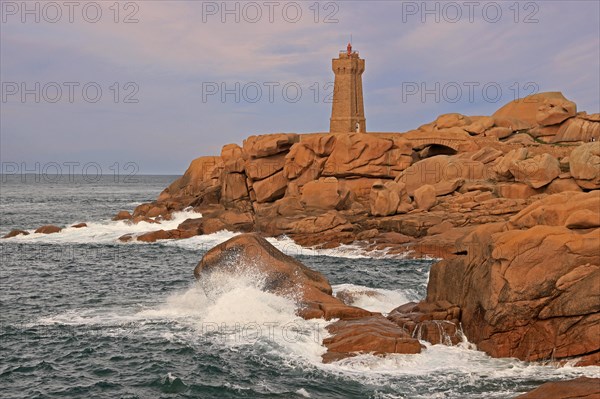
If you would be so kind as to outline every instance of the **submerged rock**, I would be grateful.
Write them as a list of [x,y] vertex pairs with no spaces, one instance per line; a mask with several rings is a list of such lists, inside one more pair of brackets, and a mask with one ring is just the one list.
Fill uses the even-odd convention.
[[59,227],[54,225],[47,225],[39,227],[36,231],[35,229],[35,233],[48,234],[53,234],[62,231],[62,228]]
[[20,230],[16,229],[11,231],[2,238],[6,239],[7,238],[11,238],[20,235],[29,235],[30,233],[24,230]]

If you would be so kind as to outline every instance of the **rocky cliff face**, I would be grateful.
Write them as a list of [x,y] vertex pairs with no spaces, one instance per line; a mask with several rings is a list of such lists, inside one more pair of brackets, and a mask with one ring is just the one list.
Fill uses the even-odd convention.
[[547,195],[570,191],[580,192],[600,189],[600,140],[600,114],[577,113],[575,104],[558,93],[541,93],[506,104],[492,116],[442,115],[433,122],[406,133],[303,134],[282,133],[248,137],[242,145],[230,144],[223,147],[220,156],[198,158],[194,160],[184,175],[164,190],[155,202],[138,206],[131,216],[132,221],[169,219],[172,212],[192,207],[203,214],[203,222],[189,223],[172,232],[160,233],[155,238],[184,238],[192,235],[210,233],[224,228],[236,231],[255,231],[272,236],[287,234],[303,245],[331,247],[362,240],[368,248],[386,248],[390,251],[447,256],[456,252],[456,237],[479,225],[505,221],[532,203]]
[[[197,269],[197,274],[226,258],[223,254],[247,254],[247,247],[269,248],[259,236],[288,235],[301,245],[327,247],[356,242],[367,250],[386,249],[390,254],[429,255],[445,259],[432,267],[427,298],[419,304],[403,304],[385,317],[348,306],[332,296],[326,280],[289,259],[273,254],[264,260],[278,271],[262,271],[272,277],[273,291],[279,293],[298,285],[305,287],[300,314],[304,317],[340,318],[346,320],[332,326],[329,361],[349,355],[355,349],[365,351],[415,353],[422,349],[412,340],[416,335],[433,343],[454,344],[460,339],[460,326],[470,341],[494,357],[509,356],[531,361],[576,359],[579,365],[600,364],[600,114],[587,115],[560,93],[541,93],[509,103],[490,116],[442,115],[432,122],[406,133],[303,134],[281,133],[248,137],[241,145],[224,145],[220,155],[195,159],[183,176],[166,188],[154,202],[138,206],[132,213],[120,212],[115,219],[157,223],[157,231],[121,239],[132,240],[180,239],[224,230],[259,233],[235,240],[210,252]],[[174,230],[158,230],[161,220],[169,219],[172,213],[190,207],[202,213],[202,218],[187,220]]]
[[[348,331],[379,331],[378,335],[387,336],[374,351],[385,352],[415,334],[433,343],[456,344],[461,324],[469,340],[494,357],[512,356],[525,360],[563,360],[576,358],[580,365],[600,364],[600,174],[600,115],[577,112],[576,105],[559,93],[541,93],[509,103],[490,116],[445,115],[408,133],[298,134],[283,133],[248,137],[242,146],[227,144],[219,157],[201,157],[153,203],[141,205],[130,216],[133,221],[169,219],[171,212],[191,207],[203,213],[202,219],[186,221],[175,231],[159,231],[136,238],[141,240],[174,239],[226,229],[237,231],[254,231],[271,236],[286,234],[302,245],[333,247],[343,243],[360,243],[367,249],[386,249],[391,253],[429,254],[445,259],[432,267],[427,298],[419,304],[402,304],[385,318],[381,315],[332,327],[342,337],[356,337]],[[310,300],[305,301],[306,317],[331,317],[330,305],[343,314],[343,305]],[[343,353],[349,352],[347,344],[333,337],[329,344]],[[328,290],[316,290],[321,295],[329,296]]]
[[460,307],[462,324],[469,340],[494,357],[516,357],[523,360],[560,360],[576,357],[581,364],[598,363],[600,323],[600,191],[586,193],[566,192],[549,196],[532,204],[506,222],[481,226],[459,241],[460,254],[432,266],[426,302],[447,301]]

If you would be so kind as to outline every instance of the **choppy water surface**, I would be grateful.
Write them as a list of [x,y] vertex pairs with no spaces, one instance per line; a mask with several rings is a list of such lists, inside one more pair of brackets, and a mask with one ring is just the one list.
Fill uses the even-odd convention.
[[[11,176],[2,178],[0,208],[2,236],[15,227],[31,230],[48,223],[62,225],[87,221],[89,229],[69,229],[49,236],[33,234],[0,241],[2,261],[0,287],[1,326],[0,333],[0,390],[2,398],[194,398],[198,397],[239,398],[508,398],[550,380],[573,378],[580,375],[599,376],[600,368],[546,367],[510,359],[493,359],[465,344],[456,347],[430,346],[421,355],[393,355],[383,358],[364,355],[331,364],[321,364],[325,321],[305,321],[294,315],[294,301],[264,292],[260,276],[241,273],[233,276],[216,274],[196,283],[191,272],[206,250],[234,235],[227,232],[184,240],[146,244],[117,242],[117,238],[125,233],[155,230],[157,226],[143,223],[135,226],[109,220],[119,209],[131,209],[138,203],[151,200],[175,178],[166,176],[141,176],[136,184],[125,184],[106,178],[98,182],[66,181],[51,183]],[[362,291],[375,288],[377,296],[358,295],[356,305],[384,313],[403,303],[424,297],[430,261],[392,258],[379,254],[374,259],[353,246],[321,252],[302,248],[281,237],[270,242],[327,276],[336,290]],[[160,228],[172,228],[193,214],[184,212]]]

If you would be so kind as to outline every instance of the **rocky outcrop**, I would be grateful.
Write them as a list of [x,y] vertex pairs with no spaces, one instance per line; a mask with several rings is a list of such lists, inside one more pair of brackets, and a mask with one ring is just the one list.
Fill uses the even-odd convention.
[[257,234],[245,234],[233,238],[207,252],[194,270],[194,274],[199,280],[205,275],[216,271],[221,272],[240,273],[249,272],[257,275],[264,279],[263,290],[293,299],[298,303],[298,315],[307,319],[315,318],[340,319],[327,327],[331,335],[322,342],[329,350],[323,357],[325,362],[334,361],[360,353],[384,354],[389,353],[420,353],[423,346],[404,329],[380,315],[352,306],[347,305],[332,295],[332,290],[326,278],[321,274],[308,268],[293,258],[282,253]]
[[410,165],[412,161],[411,155],[412,147],[410,142],[398,137],[389,139],[362,133],[351,133],[337,136],[331,153],[324,164],[322,176],[344,177],[355,176],[385,178],[395,178],[399,173]]
[[440,301],[432,303],[422,302],[418,304],[412,303],[408,303],[398,307],[391,311],[386,318],[410,334],[410,336],[436,344],[455,345],[463,340],[462,331],[459,324],[460,314],[460,308],[457,306],[445,301]]
[[498,223],[481,226],[459,242],[462,254],[432,266],[428,288],[427,303],[443,300],[459,305],[461,312],[461,322],[470,341],[494,357],[515,357],[524,360],[587,358],[600,350],[597,334],[600,323],[600,294],[596,288],[600,285],[600,231],[596,221],[580,224],[585,214],[570,220],[576,211],[597,213],[600,208],[600,192],[566,193],[552,195],[534,203],[510,219],[509,223]]
[[353,318],[371,315],[371,312],[344,304],[332,295],[332,290],[326,278],[321,274],[308,268],[293,258],[282,253],[257,234],[241,234],[215,247],[206,253],[194,270],[194,275],[198,278],[205,274],[215,270],[230,272],[239,272],[248,271],[252,273],[259,273],[264,279],[264,289],[270,292],[298,300],[299,315],[306,318],[314,318],[323,317],[327,319],[338,318]]
[[533,390],[517,397],[514,399],[543,399],[547,398],[558,399],[596,399],[600,398],[600,378],[580,377],[572,380],[551,382],[545,383]]
[[581,142],[600,141],[600,114],[589,115],[582,113],[576,117],[567,120],[557,128],[554,136],[552,142],[556,143],[575,142]]
[[[574,190],[588,190],[596,188],[595,150],[587,150],[589,144],[554,146],[550,144],[564,127],[580,120],[590,124],[586,131],[594,131],[596,125],[600,126],[600,118],[582,113],[573,114],[574,106],[559,93],[541,93],[533,97],[509,104],[492,117],[446,114],[408,133],[355,133],[343,134],[321,133],[301,135],[286,133],[251,136],[242,145],[230,144],[224,146],[219,157],[203,157],[194,161],[184,175],[165,190],[155,202],[138,206],[130,219],[125,212],[118,219],[152,223],[170,219],[173,212],[190,207],[203,214],[204,220],[215,219],[214,228],[228,224],[219,218],[224,211],[247,215],[251,221],[240,231],[247,231],[246,226],[267,235],[288,234],[304,245],[328,247],[360,240],[374,246],[384,245],[385,240],[377,235],[396,232],[418,238],[426,237],[428,230],[441,216],[456,228],[506,220],[540,196]],[[427,243],[421,248],[431,248],[431,243]],[[410,249],[415,256],[421,252]],[[335,223],[327,228],[326,221]],[[435,189],[435,199],[429,187]]]
[[193,160],[188,168],[182,177],[176,180],[160,194],[157,200],[158,202],[175,201],[182,204],[179,208],[185,207],[191,204],[192,201],[209,193],[213,187],[218,186],[218,181],[220,173],[223,167],[223,161],[221,157],[217,156],[211,156],[207,157],[201,157]]

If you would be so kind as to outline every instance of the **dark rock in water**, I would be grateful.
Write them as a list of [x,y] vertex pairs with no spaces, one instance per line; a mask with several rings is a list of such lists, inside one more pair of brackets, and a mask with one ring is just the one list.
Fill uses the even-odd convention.
[[30,233],[26,231],[16,229],[18,230],[13,230],[4,236],[2,237],[5,238],[11,238],[20,235],[29,235]]
[[70,227],[75,228],[83,228],[88,227],[86,223],[80,223],[78,224],[73,225]]
[[548,398],[557,399],[574,399],[578,398],[595,399],[600,398],[600,378],[579,377],[575,379],[566,381],[548,382],[543,384],[534,390],[519,396],[515,399],[544,399]]
[[52,225],[44,225],[46,226],[42,226],[36,230],[35,229],[35,233],[47,234],[51,234],[60,232],[63,229],[59,227]]

